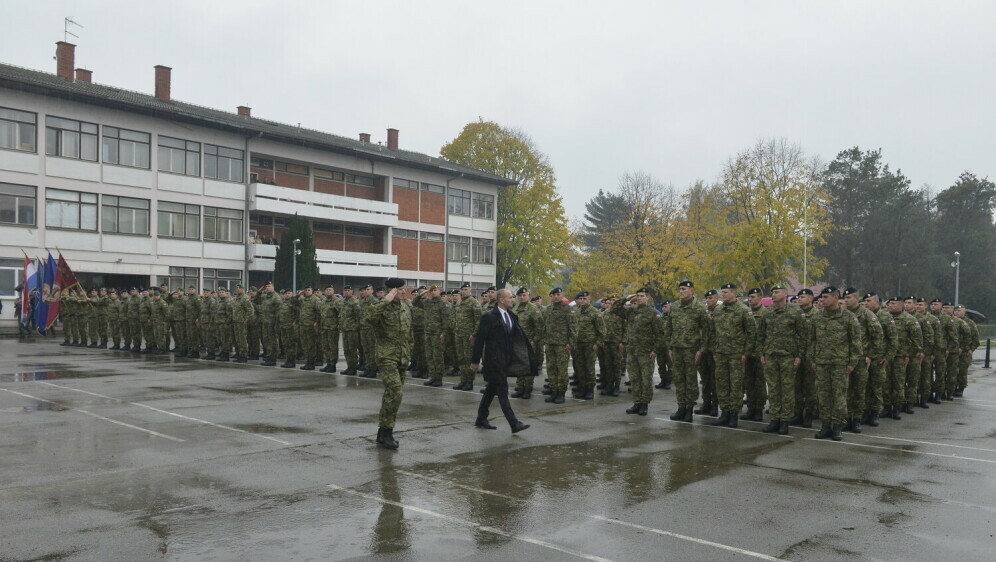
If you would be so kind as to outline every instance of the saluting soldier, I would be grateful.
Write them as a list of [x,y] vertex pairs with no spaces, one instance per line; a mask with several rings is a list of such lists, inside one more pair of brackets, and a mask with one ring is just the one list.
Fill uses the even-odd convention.
[[[670,312],[665,322],[663,335],[669,342],[676,388],[676,398],[678,409],[671,417],[676,421],[691,422],[695,404],[699,395],[697,367],[704,356],[712,355],[710,346],[712,337],[711,321],[706,310],[695,298],[693,281],[685,280],[678,284],[679,299],[671,304]],[[719,397],[712,406],[718,409]]]
[[438,285],[434,284],[429,286],[423,297],[422,310],[424,337],[423,347],[429,374],[429,380],[424,383],[425,386],[442,387],[443,367],[443,350],[445,343],[445,333],[444,333],[446,318],[445,310],[446,306],[441,296]]
[[[538,358],[542,356],[542,315],[537,307],[531,302],[529,289],[521,286],[516,292],[517,303],[512,310],[518,318],[519,324],[523,329],[529,342],[533,349],[534,357]],[[530,399],[533,388],[535,376],[517,376],[516,389],[509,395],[513,398]]]
[[405,373],[412,355],[412,314],[407,292],[403,289],[405,281],[397,278],[391,278],[384,283],[390,290],[381,301],[372,304],[369,313],[369,323],[376,332],[377,340],[377,363],[384,387],[384,391],[379,418],[377,444],[388,449],[396,449],[400,446],[393,434],[397,413],[401,405]]
[[412,358],[407,370],[415,372],[413,378],[428,378],[428,370],[426,365],[425,352],[424,309],[424,294],[427,290],[425,286],[420,286],[415,289],[411,300],[412,312],[413,348]]
[[364,365],[364,371],[360,376],[366,378],[375,378],[377,366],[376,351],[376,338],[375,331],[371,329],[368,321],[370,308],[378,300],[374,293],[373,285],[367,284],[360,291],[359,313],[360,327],[359,333],[362,352],[362,358]]
[[199,298],[199,312],[198,327],[200,347],[204,349],[203,360],[217,360],[216,350],[220,341],[220,335],[215,327],[215,320],[220,307],[218,294],[213,291],[209,291],[205,290]]
[[847,419],[847,387],[850,375],[859,362],[863,363],[866,358],[861,348],[860,321],[852,314],[840,306],[837,288],[830,285],[821,291],[822,312],[810,319],[810,339],[807,347],[811,352],[812,367],[816,373],[817,392],[822,421],[821,429],[814,437],[818,439],[831,438],[835,441],[840,441],[842,428]]
[[122,351],[130,351],[131,346],[130,343],[131,339],[130,332],[130,320],[129,316],[131,293],[127,290],[123,290],[119,293],[118,330],[121,340],[118,349]]
[[259,305],[258,310],[260,322],[262,343],[265,356],[259,365],[266,366],[275,366],[277,357],[279,353],[279,342],[277,329],[279,317],[279,310],[282,304],[282,300],[275,291],[272,282],[268,281],[264,286],[259,298]]
[[855,363],[855,367],[849,374],[847,398],[847,420],[843,430],[861,434],[861,428],[867,408],[867,401],[866,396],[868,383],[869,367],[882,355],[884,348],[884,333],[877,316],[865,307],[861,306],[857,288],[847,288],[843,292],[845,309],[856,317],[860,326],[858,333],[861,342],[862,358]]
[[175,342],[173,351],[178,355],[186,355],[188,351],[187,332],[185,324],[185,312],[187,304],[187,299],[183,297],[182,290],[174,290],[170,303],[170,312],[169,314],[173,336]]
[[142,336],[145,342],[145,347],[141,353],[152,353],[156,346],[156,340],[154,326],[152,306],[153,294],[153,288],[149,288],[143,289],[142,293],[142,299],[139,311],[141,319],[142,332]]
[[356,375],[361,365],[360,318],[359,300],[353,295],[353,288],[346,284],[343,288],[343,298],[340,313],[340,324],[342,332],[342,340],[344,356],[346,363],[346,368],[342,373],[346,375]]
[[778,283],[771,287],[772,306],[765,309],[757,317],[757,337],[760,362],[766,379],[771,421],[762,431],[769,433],[777,432],[782,435],[788,435],[789,421],[794,411],[794,394],[795,373],[802,360],[808,340],[807,325],[799,308],[787,302],[788,288],[785,284]]
[[557,287],[550,291],[551,303],[543,313],[543,326],[542,339],[545,345],[547,377],[550,385],[549,395],[544,401],[559,404],[565,403],[565,396],[568,386],[568,376],[567,371],[571,352],[577,341],[577,322],[574,311],[563,299],[563,289]]
[[217,340],[219,351],[215,361],[222,362],[228,362],[231,358],[231,353],[233,346],[233,336],[234,308],[228,287],[221,286],[217,288],[218,296],[214,313],[214,333]]
[[111,289],[108,293],[108,298],[105,310],[105,314],[108,324],[108,341],[110,350],[120,350],[120,304],[118,291]]
[[471,338],[476,332],[481,314],[481,306],[473,296],[470,283],[464,283],[461,288],[461,299],[454,308],[454,333],[457,358],[456,358],[460,376],[460,382],[453,387],[457,390],[473,391],[474,379],[474,373],[471,367],[473,344]]

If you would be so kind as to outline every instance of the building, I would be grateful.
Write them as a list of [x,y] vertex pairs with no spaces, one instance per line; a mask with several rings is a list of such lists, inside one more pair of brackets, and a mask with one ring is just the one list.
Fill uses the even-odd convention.
[[[388,128],[386,147],[364,132],[354,139],[261,119],[243,105],[230,113],[173,100],[170,89],[171,68],[154,67],[154,96],[93,83],[91,70],[74,68],[75,45],[58,42],[55,74],[0,63],[0,290],[10,302],[22,275],[23,249],[31,258],[59,248],[86,287],[125,287],[168,283],[171,288],[192,285],[207,289],[239,283],[260,284],[271,278],[276,250],[291,215],[311,220],[322,282],[337,285],[382,282],[386,277],[401,276],[413,284],[438,283],[452,289],[465,279],[481,290],[495,280],[496,208],[499,187],[513,183],[502,177],[399,148],[399,130]],[[6,303],[2,317],[12,319],[11,302]]]

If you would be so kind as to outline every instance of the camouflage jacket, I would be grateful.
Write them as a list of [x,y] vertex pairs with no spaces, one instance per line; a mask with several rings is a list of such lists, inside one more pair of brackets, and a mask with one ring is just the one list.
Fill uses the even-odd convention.
[[861,322],[842,306],[833,311],[826,309],[810,319],[809,341],[807,347],[809,354],[808,358],[811,363],[826,365],[847,365],[856,367],[864,358],[861,348],[860,334]]
[[712,349],[714,353],[752,356],[756,355],[756,323],[754,319],[754,314],[749,307],[742,302],[737,300],[729,304],[721,303],[712,316],[713,331],[712,336]]
[[766,357],[785,356],[803,358],[806,354],[806,348],[808,341],[807,323],[798,307],[790,304],[779,306],[775,305],[766,308],[756,317],[758,349],[761,355]]
[[543,324],[542,339],[545,345],[554,345],[558,346],[573,345],[577,342],[577,323],[575,311],[565,302],[551,303],[543,313]]
[[671,304],[670,311],[664,326],[664,335],[672,349],[693,349],[697,351],[706,352],[710,350],[712,332],[709,314],[701,303],[694,298],[686,300],[678,300]]

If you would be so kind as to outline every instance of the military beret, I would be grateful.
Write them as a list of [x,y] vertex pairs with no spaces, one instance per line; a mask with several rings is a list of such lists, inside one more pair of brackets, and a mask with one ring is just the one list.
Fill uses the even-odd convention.
[[707,291],[706,291],[705,295],[706,297],[717,296],[719,292],[713,289],[711,289]]
[[283,294],[289,293],[293,293],[294,292],[290,289],[284,289],[280,292]]
[[254,286],[250,286],[249,289],[250,292],[257,292],[258,290],[258,288]]
[[953,307],[956,309],[964,309],[966,308],[965,305],[961,304],[958,304]]
[[235,288],[244,288],[244,286],[240,283],[239,283],[235,285]]
[[373,288],[374,287],[370,284],[366,284],[361,287],[360,286],[360,290],[372,290]]
[[730,289],[734,290],[738,287],[733,283],[727,283],[723,285],[722,284],[721,289]]
[[915,302],[916,302],[917,297],[913,295],[909,295],[901,298],[904,300],[911,300]]
[[525,294],[529,292],[529,289],[525,287],[521,287],[516,291],[516,295],[520,295]]
[[663,300],[661,304],[663,306],[667,306],[672,302],[668,300],[667,300]]
[[782,283],[775,283],[771,288],[772,291],[777,290],[788,290],[788,288],[786,284]]
[[857,294],[858,290],[857,289],[852,287],[849,287],[844,290],[842,294],[843,296],[847,296],[851,294]]
[[750,295],[759,294],[763,295],[763,291],[759,288],[753,288],[749,290],[747,294]]
[[934,303],[940,303],[942,302],[941,299],[937,298],[935,298],[929,302]]
[[[131,291],[136,291],[139,290],[135,287],[132,287],[128,290]],[[193,288],[192,286],[191,288]]]
[[953,303],[949,301],[950,302],[944,302],[942,306],[949,307],[955,306],[954,305]]
[[821,296],[827,294],[836,294],[839,296],[838,290],[835,286],[829,285],[823,289],[820,293]]
[[925,298],[926,297],[919,297],[915,299],[915,302],[920,303],[925,303],[927,302]]
[[558,287],[554,287],[549,293],[550,297],[551,296],[555,294],[563,293],[563,289]]
[[106,292],[107,290],[106,288],[102,287],[98,290],[102,292]]
[[611,293],[604,297],[603,296],[603,300],[619,299],[619,295],[616,293]]
[[893,296],[888,299],[889,302],[901,302],[904,300],[903,297],[897,296]]
[[267,285],[273,285],[273,282],[268,280],[265,284],[264,282],[264,286]]
[[684,280],[678,284],[678,287],[685,287],[694,288],[694,283],[688,280]]
[[862,297],[863,301],[873,297],[878,297],[877,293],[873,292],[868,292]]
[[424,285],[419,285],[416,290],[427,290],[427,287]]
[[486,291],[481,291],[480,296],[483,297],[487,294],[488,291],[484,290]]
[[227,291],[227,288],[224,286],[218,286],[217,289],[217,291]]
[[798,290],[797,296],[807,295],[811,296],[815,296],[812,290],[807,288],[804,288],[799,291]]
[[460,288],[471,288],[471,284],[468,282],[464,282],[461,286]]
[[164,282],[162,283],[161,283],[160,287],[168,287],[168,283]]
[[537,302],[541,300],[541,298],[540,296],[536,296],[532,298],[531,297],[530,302]]
[[405,280],[400,278],[390,278],[385,281],[385,286],[389,289],[393,289],[400,288],[405,286]]
[[575,299],[578,299],[584,297],[589,297],[590,295],[590,293],[586,291],[581,291],[583,292],[579,292],[576,296]]
[[485,290],[488,291],[495,291],[498,289],[494,286],[490,286]]
[[342,289],[345,290],[352,290],[352,286],[350,285],[344,285]]
[[314,288],[310,285],[305,285],[299,290],[305,290]]
[[650,291],[646,288],[641,288],[637,290],[636,293],[640,293],[649,294]]
[[195,289],[196,291],[196,286],[194,285],[190,285],[189,284],[188,289]]

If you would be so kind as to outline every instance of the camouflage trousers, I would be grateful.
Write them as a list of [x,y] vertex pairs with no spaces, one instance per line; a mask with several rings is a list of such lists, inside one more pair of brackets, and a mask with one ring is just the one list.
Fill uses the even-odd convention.
[[842,425],[847,422],[847,399],[848,377],[845,365],[816,364],[816,384],[819,407],[822,421]]
[[905,390],[905,402],[914,402],[918,399],[921,367],[921,361],[918,356],[911,357],[906,371]]
[[594,343],[589,342],[587,343],[578,343],[571,351],[575,380],[577,382],[579,391],[585,392],[594,389],[595,385],[595,361],[596,351],[593,349]]
[[[533,391],[535,376],[523,376],[517,378],[515,387],[517,391]],[[537,363],[542,363],[543,351],[540,346],[534,343],[531,343]]]
[[200,347],[204,347],[208,354],[214,354],[218,346],[218,338],[219,336],[213,324],[205,323],[198,328]]
[[322,327],[320,331],[321,354],[324,362],[334,368],[338,362],[339,354],[339,348],[340,330],[337,328],[326,328]]
[[252,321],[248,324],[247,331],[247,346],[248,358],[257,358],[260,354],[261,330],[261,325],[256,321]]
[[848,378],[846,406],[849,420],[861,420],[867,409],[867,399],[866,394],[869,375],[869,369],[863,359],[858,361],[858,366],[851,372]]
[[233,338],[234,334],[232,325],[228,323],[223,324],[215,324],[214,331],[220,353],[225,354],[230,354],[233,347]]
[[971,364],[972,351],[966,351],[961,353],[959,360],[958,374],[956,384],[957,387],[963,389],[967,387],[968,379],[968,370]]
[[175,343],[175,348],[179,350],[183,350],[187,349],[186,335],[186,331],[182,321],[172,321],[172,332]]
[[248,356],[249,347],[248,343],[249,327],[247,323],[235,322],[232,327],[235,351],[237,357],[241,358]]
[[295,362],[299,353],[297,328],[293,324],[279,325],[281,344],[287,362]]
[[653,395],[653,383],[654,361],[651,357],[651,352],[646,350],[637,350],[630,347],[627,351],[627,366],[630,379],[632,383],[631,388],[635,404],[648,404],[652,401]]
[[570,357],[565,344],[549,344],[545,346],[547,378],[549,382],[551,390],[555,392],[566,392],[568,387],[568,375],[567,371]]
[[802,361],[796,373],[795,390],[795,414],[801,415],[804,413],[815,416],[818,404],[817,399],[815,380],[815,374],[807,357],[801,357]]
[[945,388],[944,392],[949,393],[953,393],[958,385],[958,376],[960,357],[962,356],[962,352],[958,351],[949,353],[947,360],[945,382]]
[[260,333],[262,341],[262,345],[265,352],[265,358],[270,361],[275,361],[279,351],[279,346],[276,328],[276,324],[269,322],[260,324]]
[[764,368],[761,364],[759,357],[752,357],[748,356],[744,373],[744,391],[746,395],[746,402],[748,410],[763,411],[768,398]]
[[130,319],[129,322],[131,347],[142,347],[144,327],[142,322],[137,319]]
[[362,356],[365,363],[364,368],[368,370],[373,371],[378,369],[378,365],[376,353],[376,337],[370,329],[359,330],[360,341],[362,352]]
[[198,352],[201,346],[202,341],[200,328],[195,321],[190,321],[184,320],[184,339],[188,352]]
[[121,339],[120,326],[118,322],[111,320],[108,325],[108,341],[112,347],[116,347],[121,344]]
[[444,349],[443,347],[444,371],[448,367],[457,367],[457,361],[456,340],[455,333],[451,330],[447,330],[443,333],[446,335]]
[[169,348],[169,324],[165,321],[155,321],[153,325],[154,345],[159,349],[165,350]]
[[155,327],[153,321],[149,320],[144,320],[142,323],[142,338],[144,339],[146,349],[151,348],[156,346],[156,342]]
[[877,414],[884,408],[883,390],[888,374],[888,367],[880,365],[876,359],[868,368],[868,373],[865,396],[865,412]]
[[889,370],[887,379],[883,389],[884,400],[886,405],[896,407],[902,406],[906,400],[906,395],[905,393],[906,385],[907,363],[911,358],[896,356],[889,366]]
[[342,333],[342,339],[343,351],[347,367],[350,369],[356,369],[360,367],[360,338],[358,330],[344,330]]
[[944,394],[947,377],[947,362],[948,364],[947,353],[939,355],[936,355],[933,361],[934,378],[932,388],[932,392],[939,394]]
[[918,390],[918,395],[928,397],[932,390],[933,384],[933,360],[925,357],[920,366],[920,378]]
[[741,361],[741,354],[724,354],[714,353],[716,364],[716,382],[720,408],[725,412],[739,415],[743,405],[743,391],[744,365]]
[[602,381],[603,389],[611,389],[620,385],[621,381],[622,363],[626,359],[622,351],[620,351],[618,342],[606,342],[602,349],[602,356],[604,359],[604,367],[602,377]]
[[443,376],[443,353],[444,343],[440,341],[441,332],[435,332],[427,331],[424,335],[424,346],[425,364],[424,368],[428,369],[430,375],[430,379],[436,381],[441,381]]
[[70,316],[60,315],[60,319],[64,336],[64,343],[69,343],[74,340],[72,340],[70,335],[71,333],[72,319]]
[[[697,370],[698,367],[695,362],[696,349],[690,348],[671,348],[672,362],[672,369],[676,391],[676,398],[678,407],[693,407],[698,399],[699,393]],[[703,381],[703,399],[706,400],[706,373],[703,369],[702,377]],[[711,354],[702,355],[701,361],[705,361],[707,356],[711,359]],[[712,387],[714,392],[716,381],[712,380]],[[715,401],[714,394],[711,401]]]
[[456,365],[459,370],[460,382],[468,382],[473,383],[475,376],[471,368],[471,364],[473,349],[473,345],[469,340],[470,334],[456,333],[455,337],[456,357],[457,362]]
[[380,374],[384,389],[379,416],[379,428],[394,429],[397,415],[403,398],[403,387],[409,358],[401,357],[382,356],[376,363],[376,367]]
[[412,325],[413,337],[412,356],[411,360],[414,364],[418,372],[428,368],[427,361],[425,354],[425,333],[423,325]]
[[302,326],[300,332],[300,344],[307,363],[315,364],[321,361],[320,347],[318,341],[319,337],[318,328],[313,326]]
[[794,388],[796,368],[794,364],[795,358],[787,355],[778,355],[776,356],[767,356],[763,371],[767,385],[767,395],[770,403],[769,410],[771,420],[789,422],[795,410],[795,392]]
[[118,328],[118,333],[120,334],[121,342],[121,346],[124,348],[131,348],[131,339],[130,330],[131,326],[130,321],[124,319],[117,322]]
[[107,321],[105,316],[96,316],[94,330],[95,332],[93,336],[95,342],[104,347],[106,347],[107,341]]
[[672,361],[669,354],[669,350],[668,346],[661,346],[656,350],[657,356],[656,358],[658,374],[660,377],[662,383],[669,384],[674,383],[674,376],[672,366]]
[[[718,404],[715,374],[716,365],[714,357],[711,353],[704,353],[701,358],[698,367],[701,380],[703,404]],[[673,367],[672,367],[676,374],[678,373],[677,360],[677,354],[673,353],[675,359]],[[694,366],[694,350],[692,356]],[[697,399],[697,386],[696,384],[696,401]]]

